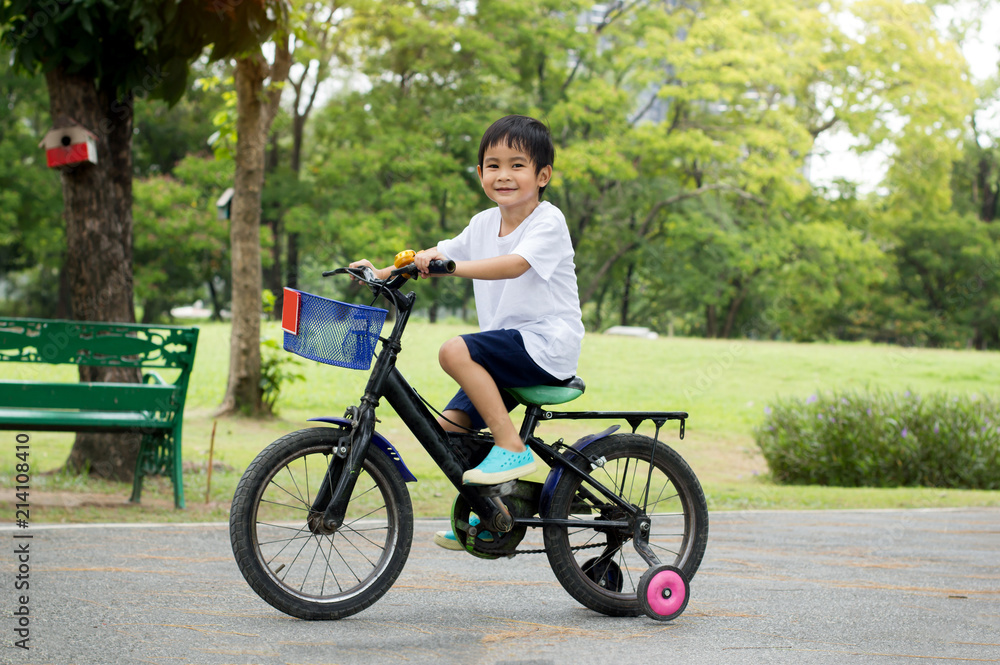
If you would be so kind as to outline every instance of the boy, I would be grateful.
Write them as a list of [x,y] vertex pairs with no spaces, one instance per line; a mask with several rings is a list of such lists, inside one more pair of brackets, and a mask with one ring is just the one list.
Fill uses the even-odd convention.
[[[554,149],[549,131],[540,121],[525,116],[511,115],[496,121],[483,135],[479,150],[477,170],[485,193],[498,207],[477,214],[459,235],[418,253],[414,261],[423,277],[428,277],[429,262],[438,258],[456,261],[455,276],[472,278],[481,332],[459,336],[445,342],[438,355],[441,366],[461,387],[438,420],[445,430],[489,428],[496,443],[482,463],[463,474],[463,484],[494,485],[526,476],[537,468],[532,455],[521,440],[509,413],[517,402],[501,388],[544,384],[572,377],[576,371],[584,331],[579,304],[573,250],[564,216],[554,205],[539,200],[552,176]],[[391,267],[376,271],[379,277],[387,277]],[[354,267],[372,264],[364,260],[350,264]]]

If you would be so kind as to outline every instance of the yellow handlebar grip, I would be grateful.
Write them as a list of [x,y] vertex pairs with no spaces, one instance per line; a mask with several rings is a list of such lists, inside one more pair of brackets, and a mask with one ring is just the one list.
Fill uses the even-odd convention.
[[416,254],[416,252],[412,250],[405,250],[400,252],[395,256],[394,263],[394,267],[398,269],[406,266],[413,262]]

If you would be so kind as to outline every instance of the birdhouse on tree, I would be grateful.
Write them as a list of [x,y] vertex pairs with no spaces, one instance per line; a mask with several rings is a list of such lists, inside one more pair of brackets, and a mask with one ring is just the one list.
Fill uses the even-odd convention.
[[231,217],[232,200],[234,195],[234,188],[227,188],[224,192],[218,199],[216,203],[218,220],[229,220]]
[[47,166],[51,168],[66,166],[71,166],[88,162],[97,164],[96,135],[76,123],[70,126],[50,130],[38,146],[46,149]]

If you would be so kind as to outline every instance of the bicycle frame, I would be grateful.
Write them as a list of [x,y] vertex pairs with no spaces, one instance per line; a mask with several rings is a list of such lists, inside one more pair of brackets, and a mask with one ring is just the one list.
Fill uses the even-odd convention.
[[[650,519],[644,515],[646,506],[633,506],[590,475],[581,465],[601,465],[600,460],[589,460],[584,451],[588,445],[611,434],[617,426],[583,439],[561,452],[553,445],[546,444],[533,434],[539,422],[558,419],[587,420],[615,419],[628,421],[634,431],[643,421],[651,420],[657,429],[651,446],[657,445],[659,429],[669,420],[680,420],[680,435],[683,439],[686,412],[554,411],[528,404],[520,432],[527,446],[553,469],[542,488],[539,518],[512,516],[495,489],[462,484],[463,464],[450,443],[449,436],[396,367],[396,360],[401,349],[401,340],[416,298],[413,292],[404,295],[397,292],[401,281],[387,283],[378,291],[396,307],[397,315],[390,336],[380,339],[381,347],[359,405],[348,410],[348,419],[323,417],[313,419],[351,427],[348,444],[337,447],[328,474],[338,480],[333,488],[329,482],[323,483],[325,490],[317,494],[311,510],[323,515],[319,531],[332,534],[342,524],[348,503],[364,459],[372,443],[396,461],[398,453],[374,431],[375,410],[383,396],[474,512],[488,528],[505,533],[515,526],[537,527],[560,526],[632,529],[635,549],[651,567],[660,563],[647,544]],[[544,517],[549,495],[560,477],[567,472],[574,474],[627,515],[625,520],[570,520]],[[413,478],[399,457],[397,463],[407,481]]]

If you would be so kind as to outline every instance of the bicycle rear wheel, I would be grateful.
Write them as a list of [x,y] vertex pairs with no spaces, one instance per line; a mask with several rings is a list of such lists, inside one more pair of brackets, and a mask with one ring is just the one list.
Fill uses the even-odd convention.
[[[603,465],[591,471],[591,476],[628,503],[644,508],[651,521],[649,546],[663,564],[675,565],[690,580],[696,572],[704,555],[708,533],[708,511],[703,491],[694,473],[680,455],[664,444],[658,442],[650,465],[654,442],[650,437],[634,434],[616,434],[590,444],[585,450],[589,459],[604,460]],[[582,525],[577,527],[546,526],[543,531],[547,555],[554,574],[569,594],[586,607],[609,616],[637,616],[643,613],[637,593],[642,575],[649,567],[634,549],[632,529]],[[572,473],[565,473],[553,490],[548,518],[605,521],[626,519],[626,513]]]
[[[333,534],[321,534],[315,513],[310,521],[311,507],[317,491],[323,483],[337,483],[329,477],[334,445],[339,445],[342,429],[316,428],[297,431],[274,442],[258,455],[239,482],[233,500],[230,523],[231,541],[236,561],[245,579],[259,596],[278,610],[301,619],[320,620],[344,618],[367,608],[387,592],[402,570],[411,546],[413,522],[411,502],[403,478],[383,453],[373,448],[369,450],[350,501],[343,525]],[[334,476],[342,471],[342,465],[334,464]]]

